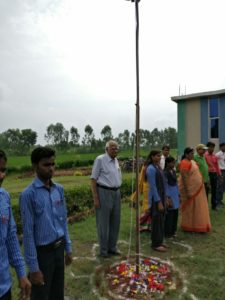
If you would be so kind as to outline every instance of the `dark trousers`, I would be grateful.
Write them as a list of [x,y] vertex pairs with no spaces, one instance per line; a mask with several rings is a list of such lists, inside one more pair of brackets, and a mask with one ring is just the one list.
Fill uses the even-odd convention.
[[223,177],[219,179],[218,178],[217,187],[217,198],[218,204],[221,204],[223,200],[223,196],[225,189],[225,170],[221,170],[221,173]]
[[217,179],[218,181],[217,177],[217,173],[213,173],[209,172],[210,183],[211,187],[211,205],[212,209],[215,209],[218,203],[217,202]]
[[6,294],[1,297],[0,296],[0,300],[11,300],[11,288]]
[[164,213],[158,212],[157,214],[153,214],[152,217],[152,227],[151,236],[152,244],[152,248],[156,248],[160,246],[163,242],[164,234]]
[[165,217],[165,237],[171,237],[176,233],[177,229],[178,213],[178,209],[170,209],[172,210],[168,210]]
[[204,184],[204,185],[207,198],[208,201],[209,189],[209,185],[206,181]]
[[41,286],[32,285],[32,289],[31,296],[30,300],[64,300],[64,245],[62,244],[59,248],[46,252],[42,249],[43,250],[37,250],[38,259],[39,267],[44,276],[44,280],[45,284]]

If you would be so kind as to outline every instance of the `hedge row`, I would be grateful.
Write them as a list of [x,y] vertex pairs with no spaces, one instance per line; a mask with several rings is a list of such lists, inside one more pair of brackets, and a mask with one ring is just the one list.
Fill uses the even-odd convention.
[[[75,161],[66,161],[57,163],[56,168],[61,170],[62,169],[71,169],[77,167],[86,167],[92,165],[93,165],[94,160],[79,160]],[[32,169],[31,165],[23,165],[25,166],[13,167],[8,167],[7,170],[8,173],[21,173],[28,172],[32,171]]]
[[[69,217],[71,217],[82,216],[82,217],[75,218],[78,219],[85,218],[86,214],[87,216],[93,208],[93,200],[90,186],[79,186],[81,187],[76,187],[72,189],[66,190],[65,191],[65,197],[67,206],[68,216]],[[131,195],[132,189],[132,184],[131,180],[123,180],[123,182],[121,188],[121,198],[124,200]],[[20,213],[19,206],[20,205],[16,204],[12,206],[15,222],[16,220],[18,234],[22,234],[22,227]]]
[[[56,168],[60,170],[63,169],[71,169],[77,167],[87,167],[93,165],[94,161],[95,160],[90,159],[88,160],[75,160],[59,162],[57,163]],[[9,167],[7,168],[7,172],[10,173],[21,173],[33,171],[31,165],[22,165],[24,166],[20,166],[16,167],[17,166]],[[126,157],[122,157],[118,159],[122,161],[129,159],[129,158]]]

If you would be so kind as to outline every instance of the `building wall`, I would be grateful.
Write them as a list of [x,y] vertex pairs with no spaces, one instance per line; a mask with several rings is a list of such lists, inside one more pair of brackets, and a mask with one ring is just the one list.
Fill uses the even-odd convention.
[[200,99],[192,99],[194,100],[186,101],[186,109],[185,113],[186,117],[185,116],[186,121],[185,128],[186,137],[185,142],[185,147],[189,146],[194,147],[201,142],[201,112]]
[[177,139],[178,145],[178,157],[180,158],[183,152],[184,147],[185,143],[185,134],[186,136],[185,129],[185,124],[186,112],[185,114],[186,108],[186,102],[184,101],[179,101],[178,104],[177,114],[178,126],[178,141]]
[[218,151],[219,143],[225,142],[225,94],[222,95],[217,95],[220,99],[219,108],[219,139],[210,139],[210,130],[209,105],[209,101],[212,97],[204,96],[200,98],[186,99],[179,100],[177,103],[178,107],[177,114],[178,112],[178,155],[180,158],[182,154],[185,147],[190,146],[195,147],[198,143],[202,143],[206,144],[210,140],[216,143],[216,151]]
[[206,144],[208,142],[209,138],[209,113],[208,98],[202,98],[201,100],[200,98],[200,103],[201,109],[200,107],[201,113],[201,140],[200,142],[204,144]]

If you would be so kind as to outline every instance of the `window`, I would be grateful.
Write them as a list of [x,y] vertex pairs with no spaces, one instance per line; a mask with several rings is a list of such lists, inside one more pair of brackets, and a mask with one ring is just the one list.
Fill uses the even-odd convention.
[[210,138],[219,138],[219,98],[217,97],[211,97],[213,98],[209,99],[209,112],[210,124],[209,122],[210,128]]

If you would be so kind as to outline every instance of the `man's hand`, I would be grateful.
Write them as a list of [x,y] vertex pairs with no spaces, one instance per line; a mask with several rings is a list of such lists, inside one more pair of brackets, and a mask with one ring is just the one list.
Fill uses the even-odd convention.
[[91,187],[93,199],[94,204],[94,208],[100,208],[100,204],[97,188],[97,181],[95,179],[91,179]]
[[72,258],[72,253],[66,253],[65,258],[65,265],[67,266],[71,264],[73,259]]
[[221,175],[219,176],[218,177],[220,182],[222,183],[223,181],[223,176]]
[[172,199],[169,197],[167,197],[166,200],[166,205],[168,208],[172,208],[173,206]]
[[40,271],[36,271],[38,272],[34,272],[30,273],[29,278],[31,283],[35,285],[42,286],[46,283],[44,283],[44,278],[42,272]]
[[93,199],[94,201],[94,207],[96,208],[100,208],[100,203],[98,195],[94,195]]
[[158,203],[158,208],[159,212],[163,212],[164,211],[164,207],[161,201],[159,202]]
[[20,290],[19,296],[19,300],[27,300],[29,298],[31,291],[31,284],[27,277],[23,277],[19,279],[19,287],[21,291]]

